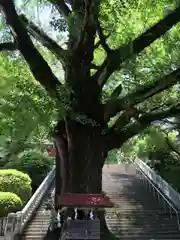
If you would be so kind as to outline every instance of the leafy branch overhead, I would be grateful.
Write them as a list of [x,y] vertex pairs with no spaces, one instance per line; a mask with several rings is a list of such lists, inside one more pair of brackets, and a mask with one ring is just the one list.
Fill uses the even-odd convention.
[[[110,149],[121,145],[120,139],[127,140],[147,127],[153,122],[167,117],[171,117],[177,115],[180,109],[178,104],[172,103],[166,111],[159,108],[151,112],[148,109],[142,110],[141,105],[149,99],[157,98],[161,93],[179,83],[180,71],[179,65],[157,76],[153,75],[153,80],[149,81],[144,76],[145,81],[138,86],[126,90],[123,83],[117,78],[130,63],[132,59],[136,61],[140,55],[143,56],[144,52],[157,41],[167,38],[167,32],[179,23],[180,19],[180,7],[177,7],[167,15],[152,24],[148,24],[148,29],[140,33],[130,40],[130,36],[125,42],[121,43],[117,46],[113,31],[106,27],[111,25],[111,21],[103,19],[103,14],[113,19],[114,15],[109,13],[110,9],[108,4],[103,1],[81,0],[72,1],[56,0],[48,0],[49,3],[54,6],[60,16],[64,18],[68,27],[68,41],[65,48],[61,47],[48,33],[23,14],[18,15],[13,0],[0,0],[1,9],[6,19],[8,25],[14,38],[14,42],[5,42],[0,44],[0,51],[10,51],[19,50],[29,67],[34,77],[49,93],[54,98],[58,101],[62,100],[60,96],[59,88],[62,84],[52,70],[50,66],[40,53],[31,39],[32,37],[39,42],[53,54],[62,65],[65,74],[65,82],[64,86],[71,88],[69,103],[72,114],[68,113],[70,118],[75,115],[86,115],[85,125],[89,120],[95,122],[96,127],[99,126],[101,130],[105,130],[105,137],[109,145],[111,145]],[[104,102],[102,101],[102,97],[106,89],[110,89],[110,84],[115,75],[118,83],[117,85],[113,80],[113,89]],[[120,18],[116,21],[112,21],[115,26],[115,34],[118,29],[120,24]],[[115,123],[108,129],[108,124],[113,117],[117,117]],[[130,77],[130,69],[127,73],[121,74],[121,78]],[[145,67],[142,66],[138,74],[141,77]],[[102,57],[98,64],[95,60],[98,55]],[[64,121],[62,119],[58,122],[64,126]],[[68,134],[65,126],[63,130],[67,136]],[[127,79],[127,85],[130,86],[130,81]],[[104,13],[103,10],[104,4],[106,3]],[[118,7],[115,14],[118,15]],[[120,30],[121,35],[125,34]],[[116,39],[121,38],[116,35]],[[76,122],[80,117],[76,117]]]
[[60,47],[56,42],[43,32],[43,30],[38,28],[35,24],[27,19],[25,15],[20,15],[20,18],[23,23],[26,27],[26,28],[31,35],[32,36],[37,40],[41,42],[43,46],[47,47],[57,58],[58,59],[63,61],[61,62],[65,62],[66,60],[67,51]]
[[34,76],[36,80],[38,80],[42,85],[46,89],[53,95],[55,95],[56,90],[58,85],[59,85],[59,80],[55,77],[47,63],[35,47],[33,43],[28,34],[24,25],[21,21],[15,9],[14,3],[11,0],[5,1],[4,0],[0,2],[0,4],[3,12],[6,17],[7,22],[11,29],[14,38],[17,43],[17,46],[19,50],[25,59],[28,64],[30,69]]
[[14,42],[4,42],[6,43],[1,43],[0,46],[0,51],[10,51],[17,50],[17,44]]

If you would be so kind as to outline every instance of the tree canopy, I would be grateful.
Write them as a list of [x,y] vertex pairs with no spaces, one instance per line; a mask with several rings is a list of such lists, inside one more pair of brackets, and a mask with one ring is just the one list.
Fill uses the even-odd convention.
[[[178,36],[179,26],[179,8],[175,2],[164,1],[155,3],[140,1],[135,2],[119,3],[112,1],[76,1],[77,3],[62,1],[38,1],[38,6],[35,6],[35,2],[27,1],[26,8],[21,8],[25,4],[20,1],[9,1],[1,1],[2,10],[5,16],[9,28],[2,23],[1,27],[3,35],[5,39],[12,39],[12,42],[3,41],[1,44],[1,50],[14,50],[18,49],[26,61],[34,77],[66,110],[66,115],[74,115],[73,108],[62,92],[66,92],[66,95],[75,90],[73,85],[78,85],[74,78],[63,84],[52,71],[50,66],[42,55],[34,42],[30,37],[31,36],[52,52],[61,63],[63,69],[67,68],[73,58],[79,63],[75,71],[81,70],[80,65],[85,66],[85,62],[81,63],[78,61],[80,57],[87,60],[87,71],[91,71],[89,80],[81,82],[80,86],[92,84],[94,86],[88,86],[90,96],[87,95],[88,102],[95,102],[94,89],[99,92],[99,97],[103,88],[102,101],[104,113],[104,119],[107,124],[113,116],[119,117],[110,129],[115,131],[116,136],[125,135],[127,139],[146,127],[155,120],[160,120],[165,117],[175,115],[179,110],[177,101],[178,95],[177,91],[179,71],[178,61],[179,55],[177,50],[179,42]],[[45,20],[45,24],[49,24],[53,28],[53,32],[58,32],[59,36],[64,33],[69,38],[68,43],[61,43],[62,47],[59,44],[59,40],[55,41],[46,34],[42,27],[38,28],[37,23],[37,19],[40,14],[35,14],[30,11],[30,5],[42,11],[52,11],[50,18]],[[99,124],[99,119],[88,112],[82,107],[82,113],[92,120]],[[151,107],[146,111],[149,99],[152,101]],[[36,15],[36,23],[31,20],[33,14]],[[162,91],[166,90],[166,99],[163,99]],[[62,86],[64,86],[67,92],[63,90]],[[24,15],[29,13],[29,18]],[[11,36],[8,32],[12,32]],[[165,111],[161,111],[163,107]]]

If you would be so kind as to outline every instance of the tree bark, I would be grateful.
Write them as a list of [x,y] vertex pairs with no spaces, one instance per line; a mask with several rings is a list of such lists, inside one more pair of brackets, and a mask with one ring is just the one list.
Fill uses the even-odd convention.
[[[101,129],[98,127],[94,127],[91,125],[83,125],[72,120],[68,120],[66,129],[67,131],[68,155],[68,165],[59,164],[55,167],[60,167],[65,169],[64,171],[68,172],[68,180],[66,184],[65,192],[74,193],[102,193],[102,170],[108,151],[105,145],[104,137],[101,133]],[[101,239],[109,239],[111,234],[108,229],[103,211],[98,211],[98,215],[100,222]],[[65,151],[64,146],[59,144],[59,150],[61,147],[61,152]],[[64,174],[61,168],[61,178],[64,182]],[[57,182],[56,187],[59,186]],[[60,161],[62,158],[60,155]],[[61,195],[63,192],[61,189]],[[59,194],[59,191],[56,192]],[[57,152],[60,153],[60,151]]]
[[57,143],[55,143],[56,153],[55,163],[56,167],[55,178],[55,199],[54,197],[55,205],[55,209],[58,210],[58,196],[61,195],[61,192],[63,188],[62,185],[63,182],[61,174],[61,160],[60,156],[58,152],[58,147]]
[[67,191],[75,193],[100,193],[102,184],[101,183],[102,169],[106,156],[104,145],[103,137],[101,134],[100,128],[96,127],[92,127],[91,125],[83,125],[72,120],[67,121],[68,150],[68,154],[69,158],[68,167],[69,177],[68,175]]
[[56,184],[55,193],[55,206],[57,210],[58,208],[58,196],[63,194],[63,192],[65,192],[67,186],[68,170],[68,149],[66,133],[65,126],[65,122],[62,120],[60,120],[57,125],[57,129],[56,127],[55,132],[54,138],[56,150],[56,167],[55,186]]

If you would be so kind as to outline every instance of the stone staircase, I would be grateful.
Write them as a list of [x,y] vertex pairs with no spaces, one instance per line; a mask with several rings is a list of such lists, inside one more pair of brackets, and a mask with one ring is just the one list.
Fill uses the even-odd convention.
[[163,198],[159,198],[159,201],[154,191],[154,194],[144,187],[143,181],[137,177],[135,173],[136,171],[135,166],[131,165],[128,169],[118,166],[116,168],[112,167],[106,168],[106,175],[109,175],[108,178],[104,178],[104,190],[107,192],[111,199],[115,204],[115,209],[111,209],[106,211],[107,221],[111,230],[122,240],[163,240],[167,239],[169,240],[180,239],[180,232],[178,226],[177,220],[177,216],[174,211],[170,216],[169,208],[168,204],[164,202]]
[[38,240],[45,239],[45,237],[48,231],[48,229],[50,225],[51,217],[50,210],[46,210],[46,205],[54,189],[54,180],[52,184],[50,187],[48,192],[42,200],[42,201],[39,207],[35,213],[31,220],[25,229],[22,236],[21,235],[21,240]]
[[[106,210],[106,218],[109,229],[121,240],[171,240],[180,239],[180,233],[175,212],[170,215],[168,204],[164,202],[163,198],[159,198],[159,202],[157,199],[155,193],[151,192],[144,186],[143,182],[136,174],[136,167],[132,164],[127,167],[120,165],[110,165],[104,167],[103,180],[103,189],[115,204],[114,208]],[[29,240],[56,239],[54,238],[47,238],[46,235],[50,222],[50,212],[44,209],[45,205],[48,200],[47,194],[30,222],[23,233],[22,240]],[[51,193],[54,187],[53,184],[48,192]]]

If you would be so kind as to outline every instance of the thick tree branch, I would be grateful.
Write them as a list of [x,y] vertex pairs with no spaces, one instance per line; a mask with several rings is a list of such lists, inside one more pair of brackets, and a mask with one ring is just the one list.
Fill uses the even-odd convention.
[[51,3],[55,5],[60,14],[66,19],[67,22],[71,13],[71,10],[69,8],[66,4],[64,0],[50,0]]
[[[94,50],[98,48],[101,44],[101,40],[99,40],[95,43],[94,48]],[[110,35],[109,33],[107,36],[104,36],[104,40],[106,41]]]
[[99,68],[99,66],[93,63],[91,65],[91,69],[93,69],[98,70]]
[[[111,144],[112,148],[116,148],[118,147],[134,136],[142,131],[149,126],[152,122],[156,121],[161,120],[168,117],[173,117],[179,114],[180,114],[180,103],[167,109],[163,111],[151,113],[144,114],[139,116],[138,120],[134,123],[132,123],[123,128],[115,129],[113,127],[109,129],[110,134],[110,138],[109,141],[113,142],[113,147],[111,142]],[[114,137],[114,141],[113,139]]]
[[180,155],[180,153],[176,146],[174,146],[172,142],[168,137],[167,135],[165,138],[165,139],[168,146],[171,150],[171,151],[175,152],[179,157]]
[[180,68],[178,68],[178,69],[165,76],[166,77],[157,80],[149,84],[147,84],[143,86],[135,91],[120,99],[113,99],[111,100],[106,104],[104,109],[105,109],[104,113],[106,121],[109,121],[110,118],[114,116],[119,112],[123,110],[127,109],[134,105],[144,101],[145,100],[161,92],[177,83],[180,79]]
[[121,93],[122,91],[122,86],[120,83],[114,90],[111,95],[110,98],[113,99],[117,99]]
[[47,90],[48,90],[53,97],[57,97],[57,88],[60,84],[60,83],[53,73],[47,63],[41,55],[34,46],[27,32],[25,27],[19,18],[15,9],[14,5],[13,0],[1,0],[0,2],[0,6],[6,18],[7,22],[10,27],[13,34],[14,38],[17,43],[18,48],[28,64],[32,73],[37,81],[39,81],[42,86]]
[[140,116],[138,121],[141,123],[142,123],[146,122],[150,124],[151,122],[164,119],[164,118],[176,116],[176,115],[180,114],[180,103],[179,103],[175,105],[163,111],[162,111],[151,113],[144,114]]
[[[76,31],[78,33],[78,39],[73,49],[76,50],[82,47],[82,45],[84,45],[86,41],[86,37],[88,40],[86,33],[87,32],[90,30],[91,26],[90,27],[91,23],[90,19],[91,11],[91,1],[87,0],[83,1],[73,1],[73,8],[76,12],[76,13],[79,17],[80,20],[81,18],[81,24],[80,22],[78,23]],[[78,29],[79,31],[79,33],[77,31]]]
[[128,109],[128,110],[123,112],[116,121],[113,126],[114,129],[120,129],[122,128],[130,122],[131,118],[135,116],[137,117],[139,114],[137,110],[138,109],[136,109],[132,107],[133,108]]
[[32,22],[27,19],[25,15],[21,15],[20,18],[23,23],[28,31],[36,40],[40,41],[43,45],[44,46],[48,48],[58,59],[65,62],[68,51],[62,48],[52,39],[47,35],[45,33],[42,29],[40,29]]
[[12,51],[17,50],[17,44],[14,42],[6,42],[4,43],[0,43],[0,51]]
[[146,31],[140,36],[133,41],[124,46],[122,46],[119,48],[115,50],[105,59],[103,64],[102,64],[100,70],[95,73],[93,77],[95,81],[97,81],[100,87],[102,88],[103,86],[114,71],[119,70],[121,66],[122,62],[139,53],[147,47],[157,39],[166,33],[174,25],[180,21],[180,6],[173,11],[173,12],[168,15],[162,20]]
[[107,54],[108,54],[112,51],[106,42],[106,38],[108,38],[104,35],[103,30],[98,19],[97,20],[97,30],[99,37],[100,41],[99,41],[102,47],[103,47]]

